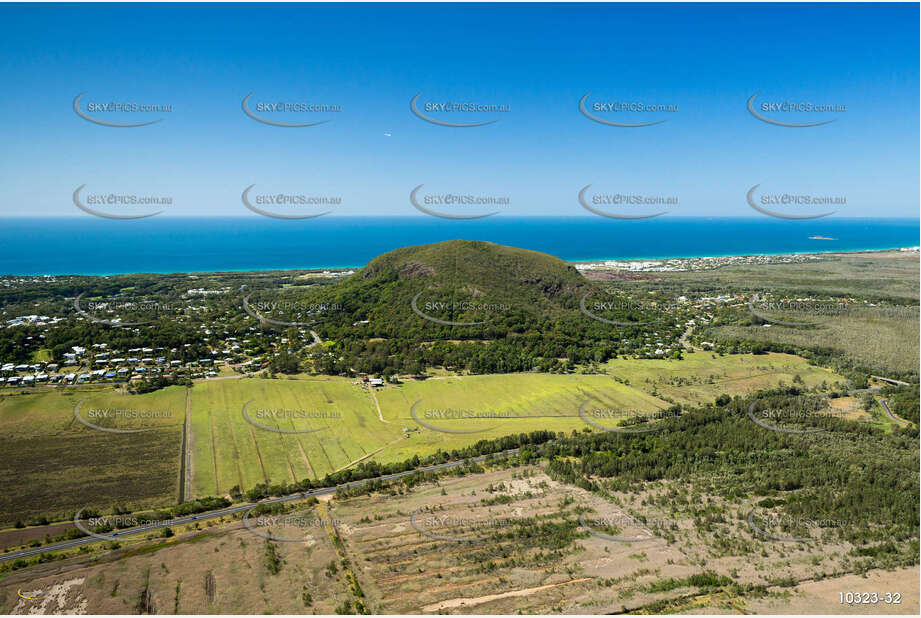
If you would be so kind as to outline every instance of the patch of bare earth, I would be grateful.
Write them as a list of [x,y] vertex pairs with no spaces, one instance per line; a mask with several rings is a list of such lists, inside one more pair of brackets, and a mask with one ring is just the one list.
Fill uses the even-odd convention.
[[[851,574],[819,581],[806,582],[790,589],[788,594],[749,601],[747,607],[752,613],[769,614],[857,614],[862,615],[885,614],[900,614],[917,615],[921,609],[919,597],[919,566],[890,571],[874,570],[864,576]],[[840,593],[876,593],[880,600],[875,603],[842,603]],[[886,593],[899,593],[901,602],[897,604],[885,602]]]
[[[337,559],[335,550],[326,534],[313,535],[309,542],[274,542],[275,550],[281,559],[281,568],[274,575],[267,566],[265,539],[247,531],[237,519],[203,531],[177,535],[165,542],[161,539],[137,543],[96,558],[83,557],[64,562],[55,562],[16,571],[0,582],[0,613],[37,613],[137,614],[152,608],[158,613],[201,614],[297,614],[310,613],[333,614],[337,605],[349,598],[348,585],[341,572],[328,576],[324,567]],[[21,588],[24,595],[28,592],[43,593],[39,601],[23,601],[16,592]],[[305,604],[305,592],[311,603]]]

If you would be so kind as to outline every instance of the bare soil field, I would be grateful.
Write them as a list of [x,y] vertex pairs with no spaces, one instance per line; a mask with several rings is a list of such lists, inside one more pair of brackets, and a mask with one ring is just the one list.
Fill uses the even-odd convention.
[[[52,563],[13,573],[0,584],[0,613],[25,614],[78,613],[101,614],[172,613],[191,614],[277,613],[286,614],[311,613],[336,613],[335,607],[349,596],[341,573],[327,575],[324,569],[337,558],[330,539],[323,533],[314,535],[313,542],[272,542],[281,564],[275,574],[267,564],[266,540],[248,531],[238,520],[203,531],[178,535],[167,542],[159,541],[130,544],[114,553],[97,558],[79,558],[63,563]],[[309,606],[305,601],[305,592],[309,597]]]
[[0,547],[7,548],[21,546],[35,539],[41,540],[47,535],[54,537],[63,534],[75,526],[71,523],[62,523],[43,526],[28,527],[19,529],[13,528],[0,532]]
[[[708,495],[693,496],[684,482],[652,483],[643,491],[606,497],[551,480],[540,465],[496,469],[464,476],[448,475],[416,486],[394,485],[375,493],[350,496],[340,494],[312,505],[294,506],[280,517],[316,518],[327,523],[304,532],[274,525],[245,527],[239,518],[178,532],[175,537],[130,543],[113,552],[88,555],[14,571],[0,582],[0,613],[87,613],[346,613],[361,605],[373,613],[508,614],[519,613],[601,614],[626,611],[632,613],[918,613],[918,568],[869,572],[865,578],[848,572],[848,544],[827,542],[821,531],[811,531],[807,542],[783,542],[755,531],[745,519],[753,506],[743,499],[729,505]],[[899,605],[841,605],[838,592],[900,592]],[[763,511],[755,521],[768,535],[782,533]],[[720,584],[701,583],[701,577],[719,578]],[[256,532],[266,532],[276,540],[270,542]]]
[[[902,614],[917,615],[919,611],[919,566],[891,571],[873,571],[865,576],[849,575],[827,580],[806,582],[791,589],[787,595],[762,599],[748,604],[751,611],[764,614],[825,614],[842,613],[863,615],[886,614]],[[877,603],[841,604],[840,592],[849,593],[876,593],[880,597]],[[883,598],[887,592],[900,594],[900,603],[886,603]]]

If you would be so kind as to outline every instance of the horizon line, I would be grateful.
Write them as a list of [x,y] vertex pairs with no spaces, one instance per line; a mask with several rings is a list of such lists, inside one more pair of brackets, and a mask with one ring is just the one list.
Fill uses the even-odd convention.
[[[895,247],[835,250],[831,249],[815,251],[775,253],[751,253],[698,256],[674,256],[580,259],[563,259],[548,253],[526,249],[522,249],[551,256],[571,265],[608,262],[623,262],[673,260],[689,260],[733,258],[801,256],[817,256],[856,253],[907,252],[916,253],[921,252],[921,245]],[[272,268],[252,268],[196,271],[150,271],[95,273],[90,274],[80,273],[0,274],[0,279],[14,277],[20,278],[31,277],[45,278],[50,277],[107,277],[153,275],[184,275],[188,276],[251,273],[286,272],[299,272],[359,270],[365,268],[368,264],[363,265]],[[382,255],[394,251],[395,249],[378,255]]]
[[[303,219],[312,221],[338,219],[391,219],[396,218],[425,220],[434,218],[423,215],[407,214],[386,214],[382,215],[330,215],[312,219]],[[261,217],[244,214],[236,215],[202,215],[157,215],[156,219],[162,220],[191,219],[231,219],[250,220],[269,219],[269,217]],[[762,215],[687,215],[669,214],[669,217],[656,217],[655,220],[684,219],[746,219],[767,220],[771,219]],[[96,219],[78,214],[70,215],[0,215],[0,220],[16,219],[20,220],[41,219],[83,219],[89,221]],[[845,216],[823,217],[826,221],[859,219],[860,220],[897,219],[921,220],[921,215],[875,215],[873,216]],[[503,215],[503,219],[575,219],[596,220],[596,216],[578,214],[580,215]],[[809,219],[799,222],[815,222],[819,219]],[[154,217],[147,217],[146,220],[154,220]]]

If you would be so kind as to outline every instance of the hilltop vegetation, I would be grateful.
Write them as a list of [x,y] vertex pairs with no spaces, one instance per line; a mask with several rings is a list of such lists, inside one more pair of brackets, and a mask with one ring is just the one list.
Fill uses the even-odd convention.
[[[342,279],[304,272],[262,273],[220,273],[201,275],[134,275],[50,279],[39,286],[23,285],[0,291],[0,307],[7,316],[44,314],[53,317],[53,325],[20,324],[0,338],[0,361],[20,363],[48,354],[59,363],[73,346],[104,345],[116,350],[150,347],[183,364],[224,353],[234,362],[272,355],[274,372],[295,373],[302,368],[333,375],[373,374],[420,374],[436,366],[474,373],[504,373],[525,371],[566,372],[580,364],[605,361],[618,356],[633,355],[657,342],[675,342],[681,333],[683,314],[664,310],[670,299],[652,294],[633,299],[585,280],[573,266],[546,254],[483,242],[459,240],[394,250],[375,259],[354,274]],[[593,310],[603,319],[617,321],[614,325],[594,319],[579,309],[585,300],[605,306]],[[228,355],[228,348],[239,341],[246,344]],[[317,347],[311,329],[327,344]]]
[[[681,331],[676,318],[650,304],[609,295],[602,287],[583,278],[574,267],[550,255],[483,242],[458,240],[396,250],[380,256],[345,281],[304,293],[302,303],[336,307],[320,316],[314,327],[322,336],[335,342],[334,348],[311,353],[316,367],[324,373],[346,374],[350,372],[419,374],[429,367],[441,366],[478,373],[503,373],[533,370],[567,371],[582,363],[600,362],[636,351],[651,330],[664,340],[675,340]],[[579,309],[584,298],[603,299],[613,307],[597,311],[607,319],[617,319],[618,326],[595,320]]]

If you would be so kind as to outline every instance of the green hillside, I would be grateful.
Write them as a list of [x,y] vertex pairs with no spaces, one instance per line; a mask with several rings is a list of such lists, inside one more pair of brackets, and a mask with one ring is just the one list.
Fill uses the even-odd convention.
[[[426,245],[401,248],[379,256],[347,279],[326,285],[285,289],[279,310],[264,315],[273,320],[314,329],[330,346],[315,352],[315,366],[325,373],[347,374],[350,370],[372,372],[416,372],[431,366],[450,366],[478,373],[567,370],[577,363],[601,362],[638,348],[650,331],[674,340],[681,331],[680,318],[611,291],[585,279],[574,267],[551,255],[479,241],[455,240]],[[595,319],[580,308],[585,301],[611,303],[592,313],[616,323]],[[263,291],[278,302],[279,290]]]

